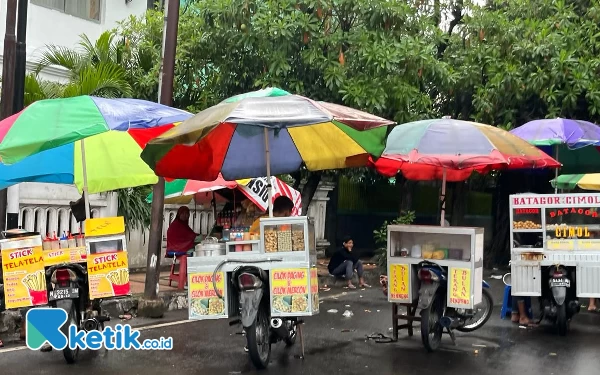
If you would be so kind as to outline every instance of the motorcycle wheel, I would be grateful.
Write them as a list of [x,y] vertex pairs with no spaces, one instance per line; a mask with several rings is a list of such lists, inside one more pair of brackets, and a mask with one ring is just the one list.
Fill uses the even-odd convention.
[[441,296],[437,293],[430,306],[421,312],[421,335],[423,344],[428,352],[433,352],[439,348],[443,332],[443,328],[440,323],[443,308],[442,304],[443,304]]
[[557,313],[557,318],[556,322],[558,330],[558,332],[560,336],[566,336],[568,328],[568,322],[567,320],[566,305],[564,304],[560,306],[558,306]]
[[295,321],[290,320],[287,324],[289,328],[290,336],[289,338],[285,340],[285,345],[289,347],[294,345],[296,341],[297,333],[297,325]]
[[471,332],[476,330],[484,325],[488,321],[492,314],[493,310],[493,301],[492,297],[490,293],[487,289],[483,289],[482,300],[482,304],[475,307],[477,308],[484,304],[484,312],[482,316],[474,322],[470,324],[466,324],[462,326],[456,327],[457,330],[461,332]]
[[246,333],[248,350],[252,363],[259,369],[265,369],[268,365],[271,353],[270,330],[269,318],[264,307],[260,307],[258,311],[255,319],[251,326],[245,329]]
[[[67,321],[61,328],[62,333],[69,339],[69,326],[74,325],[79,326],[79,322],[77,310],[75,305],[72,300],[61,300],[56,303],[57,308],[60,308],[66,311],[68,315]],[[72,364],[76,362],[79,352],[79,348],[71,349],[68,346],[63,349],[63,355],[67,363]]]

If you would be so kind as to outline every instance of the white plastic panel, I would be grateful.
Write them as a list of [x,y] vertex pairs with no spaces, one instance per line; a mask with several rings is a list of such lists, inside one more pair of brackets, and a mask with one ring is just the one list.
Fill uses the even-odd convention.
[[511,265],[511,270],[512,296],[541,296],[541,268],[539,264],[516,263],[516,262]]
[[600,298],[600,263],[590,264],[589,263],[584,265],[581,263],[577,269],[576,285],[577,283],[577,297],[591,297]]

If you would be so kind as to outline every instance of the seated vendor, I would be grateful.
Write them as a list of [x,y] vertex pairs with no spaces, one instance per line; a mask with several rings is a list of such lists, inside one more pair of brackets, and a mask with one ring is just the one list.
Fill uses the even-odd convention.
[[352,252],[354,243],[352,237],[346,236],[343,240],[343,247],[336,251],[329,262],[328,269],[330,274],[336,277],[343,278],[347,281],[348,288],[353,289],[357,289],[352,283],[352,278],[355,270],[356,270],[359,278],[359,287],[370,287],[370,285],[366,284],[363,275],[364,271],[362,262],[355,253]]
[[199,235],[194,232],[189,226],[189,220],[190,212],[188,207],[183,206],[178,209],[176,217],[170,225],[167,231],[167,243],[166,256],[171,257],[185,255],[190,255],[194,250],[195,245],[200,242]]
[[[291,199],[285,196],[280,196],[274,200],[273,205],[273,217],[289,217],[294,207],[294,205]],[[263,215],[262,217],[255,220],[250,228],[249,233],[259,233],[260,229],[260,219],[269,217],[267,212],[267,215]]]

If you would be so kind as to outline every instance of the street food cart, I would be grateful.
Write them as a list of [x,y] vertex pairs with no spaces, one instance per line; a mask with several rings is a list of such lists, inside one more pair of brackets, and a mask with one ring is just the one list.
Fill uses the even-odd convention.
[[447,306],[456,308],[471,309],[482,301],[483,261],[484,228],[460,227],[450,227],[415,225],[389,225],[387,249],[388,255],[388,301],[394,303],[411,304],[418,299],[419,282],[417,276],[416,265],[426,260],[434,262],[440,266],[448,268],[448,285]]
[[70,240],[63,241],[43,240],[40,234],[28,233],[22,230],[14,230],[15,236],[19,232],[25,233],[14,238],[10,238],[0,241],[0,249],[6,309],[24,308],[48,304],[48,288],[45,273],[45,268],[62,264],[79,263],[87,263],[90,299],[122,296],[130,294],[128,262],[126,248],[124,221],[122,217],[110,218],[88,219],[85,223],[86,236],[80,235]]
[[89,219],[85,221],[86,244],[90,299],[95,299],[124,296],[130,294],[129,272],[124,220],[123,216],[108,218]]
[[[299,317],[316,315],[319,311],[318,282],[316,264],[317,258],[314,225],[305,215],[296,217],[264,218],[260,219],[260,235],[258,239],[243,241],[231,241],[225,243],[225,255],[218,255],[188,258],[187,262],[189,303],[189,319],[199,320],[235,317],[239,315],[239,297],[232,292],[232,273],[238,266],[250,264],[257,266],[269,272],[271,317]],[[250,245],[247,251],[236,251],[237,245]]]
[[576,271],[576,297],[600,298],[600,194],[585,193],[581,194],[518,194],[510,196],[511,283],[513,296],[542,296],[542,267],[559,264],[569,267],[574,267]]

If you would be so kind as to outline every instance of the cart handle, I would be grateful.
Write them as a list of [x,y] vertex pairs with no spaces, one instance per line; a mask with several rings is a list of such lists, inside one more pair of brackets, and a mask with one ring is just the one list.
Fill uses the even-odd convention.
[[225,264],[230,263],[252,263],[275,262],[280,262],[284,260],[281,258],[268,258],[265,260],[252,260],[246,259],[242,260],[228,259],[221,261],[217,266],[213,272],[213,287],[216,294],[219,298],[223,299],[223,296],[220,294],[216,285],[216,274]]

